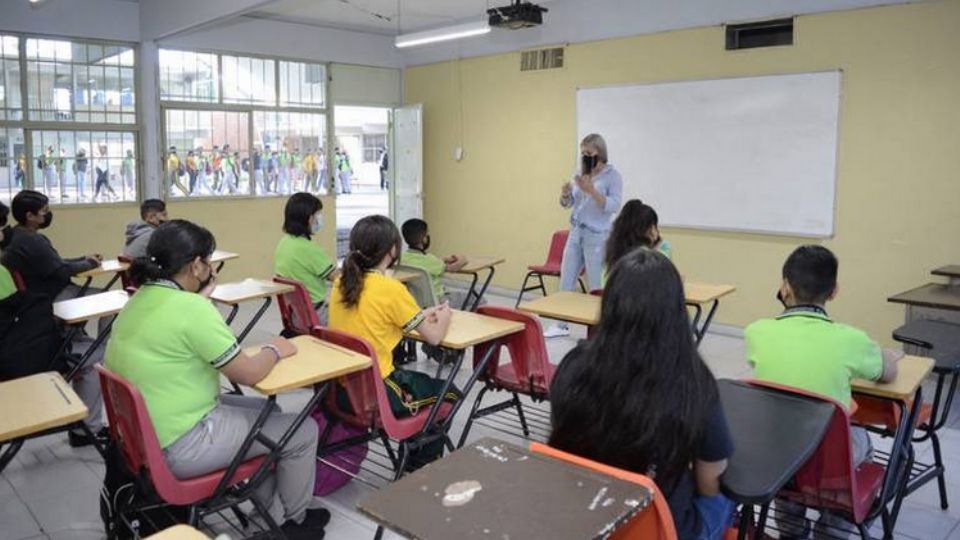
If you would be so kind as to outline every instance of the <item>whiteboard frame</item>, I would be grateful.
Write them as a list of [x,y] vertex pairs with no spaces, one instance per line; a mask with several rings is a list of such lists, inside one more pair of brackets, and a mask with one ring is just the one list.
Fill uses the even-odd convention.
[[690,82],[705,82],[744,79],[761,77],[835,73],[839,74],[837,129],[834,170],[834,182],[832,216],[829,233],[821,235],[785,232],[774,232],[756,229],[704,226],[674,225],[664,225],[664,228],[691,231],[700,231],[796,238],[810,238],[824,240],[832,239],[836,236],[837,222],[839,215],[839,192],[842,126],[845,94],[845,70],[839,67],[833,69],[826,69],[811,71],[787,72],[778,72],[720,77],[679,79],[636,83],[614,83],[585,86],[576,86],[574,90],[575,132],[575,143],[578,150],[581,141],[580,130],[580,117],[578,107],[578,93],[583,90],[661,85]]

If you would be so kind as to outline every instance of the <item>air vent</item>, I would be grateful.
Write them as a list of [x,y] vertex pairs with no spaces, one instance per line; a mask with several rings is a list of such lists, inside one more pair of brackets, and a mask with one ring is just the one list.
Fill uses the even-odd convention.
[[738,24],[726,25],[726,49],[730,50],[793,45],[794,23],[793,18],[780,19]]
[[564,47],[553,48],[525,51],[521,52],[521,61],[520,72],[536,71],[562,68],[564,63]]

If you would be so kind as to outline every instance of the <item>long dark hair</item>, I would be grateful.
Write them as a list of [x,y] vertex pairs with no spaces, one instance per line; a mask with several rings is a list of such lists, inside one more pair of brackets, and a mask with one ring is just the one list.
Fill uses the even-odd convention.
[[310,217],[323,208],[322,203],[319,198],[309,193],[303,192],[299,192],[292,195],[288,200],[285,206],[284,215],[283,231],[293,236],[311,238],[311,231],[309,223]]
[[570,352],[559,366],[550,389],[552,431],[549,442],[551,446],[616,467],[644,474],[655,474],[658,483],[669,492],[692,462],[711,408],[717,406],[718,393],[715,380],[696,350],[685,305],[681,279],[675,267],[663,254],[647,249],[637,249],[630,252],[613,266],[603,297],[600,322],[593,337]]
[[610,270],[618,260],[627,253],[638,247],[653,247],[653,242],[648,238],[647,234],[651,227],[658,226],[658,216],[655,210],[638,199],[633,199],[626,202],[614,222],[606,244],[605,265]]
[[395,248],[399,256],[401,248],[401,238],[396,226],[389,218],[381,215],[371,215],[363,218],[357,222],[351,231],[349,242],[349,252],[344,261],[340,282],[340,287],[343,303],[347,308],[352,308],[358,305],[363,288],[364,280],[364,274],[371,269],[376,267],[391,250]]
[[146,251],[146,256],[135,259],[130,268],[131,279],[139,286],[151,281],[162,279],[172,280],[184,267],[198,257],[208,259],[216,248],[215,238],[209,230],[190,221],[177,219],[169,221],[157,228],[151,235]]

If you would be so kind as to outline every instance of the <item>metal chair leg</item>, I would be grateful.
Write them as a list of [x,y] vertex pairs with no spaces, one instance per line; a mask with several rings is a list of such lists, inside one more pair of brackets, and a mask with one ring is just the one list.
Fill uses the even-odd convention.
[[523,411],[522,405],[519,399],[518,394],[514,392],[513,395],[513,399],[514,405],[517,410],[519,419],[524,437],[529,437],[529,430]]
[[932,431],[930,437],[934,455],[934,465],[938,470],[938,474],[937,478],[940,500],[941,509],[946,510],[949,506],[945,482],[945,471],[942,459],[942,452],[939,439],[936,431]]

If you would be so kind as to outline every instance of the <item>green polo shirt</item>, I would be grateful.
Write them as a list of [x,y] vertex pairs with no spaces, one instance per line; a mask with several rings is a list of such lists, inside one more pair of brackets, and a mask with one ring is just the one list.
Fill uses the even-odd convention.
[[417,250],[411,249],[404,252],[401,256],[400,264],[422,269],[428,274],[437,300],[442,302],[442,299],[445,294],[445,289],[442,283],[441,278],[445,271],[446,265],[443,260],[432,254]]
[[17,292],[17,288],[12,276],[8,269],[4,266],[0,265],[0,300],[5,299]]
[[755,369],[755,377],[762,380],[792,386],[831,397],[849,408],[851,404],[851,378],[878,380],[883,372],[883,360],[880,346],[859,329],[833,321],[824,313],[793,308],[775,319],[765,319],[754,322],[745,329],[748,359]]
[[281,239],[275,251],[274,270],[276,275],[301,282],[308,289],[313,303],[325,301],[328,289],[327,278],[335,268],[335,264],[333,260],[321,246],[304,237],[285,234]]
[[234,335],[210,300],[198,294],[182,290],[173,282],[162,281],[145,285],[133,295],[114,323],[106,354],[105,367],[133,383],[142,393],[161,446],[165,448],[187,433],[217,405],[220,390],[219,371],[239,354],[240,349]]

